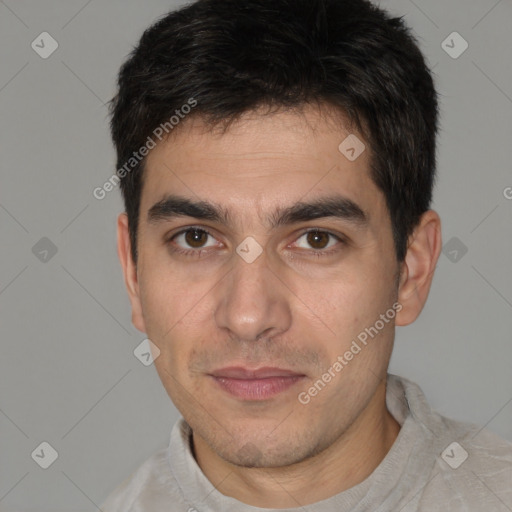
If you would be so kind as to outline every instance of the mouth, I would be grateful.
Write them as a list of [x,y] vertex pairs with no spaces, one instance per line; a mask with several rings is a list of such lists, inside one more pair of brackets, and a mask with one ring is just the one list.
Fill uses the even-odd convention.
[[213,371],[209,375],[222,390],[239,399],[246,401],[261,401],[269,399],[288,390],[307,376],[286,369],[266,367],[257,369],[251,369],[240,367],[230,367]]

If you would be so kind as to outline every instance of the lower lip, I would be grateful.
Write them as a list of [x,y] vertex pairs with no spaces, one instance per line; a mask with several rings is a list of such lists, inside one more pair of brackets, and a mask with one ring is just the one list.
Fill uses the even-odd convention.
[[220,377],[213,377],[215,381],[219,384],[221,388],[237,398],[245,400],[261,401],[269,399],[287,390],[305,377],[298,375],[296,376],[272,377],[257,379],[239,379]]

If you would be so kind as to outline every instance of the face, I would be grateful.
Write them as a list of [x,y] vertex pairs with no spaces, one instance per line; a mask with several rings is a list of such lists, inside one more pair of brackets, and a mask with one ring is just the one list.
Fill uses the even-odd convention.
[[[161,351],[154,364],[169,396],[193,430],[194,436],[225,460],[240,465],[279,466],[300,462],[332,445],[353,424],[372,400],[386,372],[393,344],[397,294],[397,264],[385,197],[369,177],[369,147],[353,162],[337,149],[350,132],[312,109],[300,114],[246,115],[223,133],[209,130],[199,119],[188,120],[172,138],[154,148],[148,156],[141,199],[137,266],[130,286],[134,323]],[[194,208],[193,202],[210,208]]]

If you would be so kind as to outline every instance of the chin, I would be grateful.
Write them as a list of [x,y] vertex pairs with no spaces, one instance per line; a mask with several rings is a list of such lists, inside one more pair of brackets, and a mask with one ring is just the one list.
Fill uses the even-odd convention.
[[284,438],[274,438],[270,444],[268,437],[255,435],[252,439],[247,433],[243,434],[240,439],[231,439],[223,446],[212,446],[215,452],[225,460],[230,463],[239,466],[250,468],[267,468],[288,466],[299,462],[313,455],[318,451],[311,445],[311,441],[301,436],[287,432]]

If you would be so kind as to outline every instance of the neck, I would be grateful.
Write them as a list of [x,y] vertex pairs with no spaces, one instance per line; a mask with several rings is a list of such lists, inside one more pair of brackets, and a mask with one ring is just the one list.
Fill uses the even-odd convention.
[[205,475],[220,492],[252,506],[263,508],[291,508],[303,506],[327,499],[360,483],[368,477],[384,458],[396,439],[400,426],[387,410],[385,402],[385,381],[379,387],[369,404],[349,428],[327,449],[315,456],[290,466],[266,468],[246,468],[234,465],[221,458],[198,436],[193,433],[193,442],[194,454],[198,464]]

